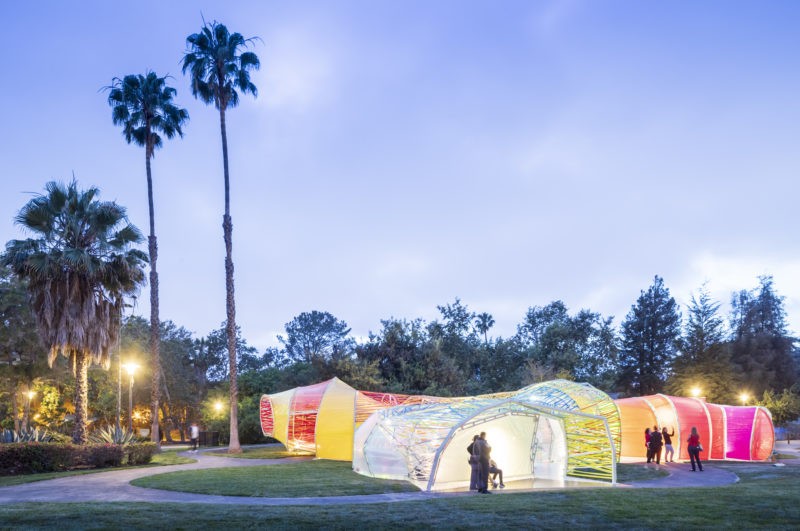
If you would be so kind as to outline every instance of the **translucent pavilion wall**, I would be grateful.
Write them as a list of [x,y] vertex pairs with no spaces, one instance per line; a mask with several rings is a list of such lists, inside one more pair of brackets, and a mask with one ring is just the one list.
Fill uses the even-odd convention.
[[353,421],[353,411],[356,391],[336,377],[327,381],[271,395],[263,395],[260,402],[260,416],[262,432],[267,436],[273,437],[285,445],[288,450],[315,454],[320,458],[350,461],[352,457]]
[[504,472],[504,480],[509,481],[536,477],[561,480],[568,476],[615,481],[616,450],[605,417],[540,405],[534,405],[512,398],[508,399],[478,399],[436,404],[401,406],[375,412],[355,433],[353,467],[356,472],[375,477],[408,480],[427,490],[440,490],[468,486],[470,470],[466,448],[476,434],[484,430],[492,447],[492,455]]
[[672,440],[677,459],[689,460],[687,440],[693,427],[697,428],[704,451],[702,459],[764,460],[770,456],[774,443],[774,432],[770,414],[765,408],[756,406],[725,406],[708,403],[701,399],[671,396],[660,394],[616,400],[622,422],[622,457],[645,457],[644,429],[656,425],[675,432]]

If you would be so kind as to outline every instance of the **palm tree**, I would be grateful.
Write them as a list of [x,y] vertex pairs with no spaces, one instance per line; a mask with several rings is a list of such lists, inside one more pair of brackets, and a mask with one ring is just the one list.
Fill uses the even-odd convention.
[[494,326],[495,322],[493,318],[490,314],[483,312],[485,313],[478,314],[475,318],[475,325],[477,330],[484,335],[485,342],[488,346],[488,330]]
[[151,414],[151,440],[157,444],[160,442],[159,423],[160,380],[161,376],[160,349],[159,286],[157,268],[157,241],[155,229],[151,160],[156,149],[163,145],[161,134],[170,139],[177,135],[183,137],[182,127],[188,119],[188,112],[172,103],[176,90],[166,84],[166,78],[157,76],[154,72],[149,72],[145,75],[128,75],[121,79],[114,78],[109,89],[108,103],[112,108],[112,120],[115,125],[121,125],[126,142],[145,147],[149,216],[149,231],[148,244],[150,268],[150,350],[152,357]]
[[46,194],[34,197],[19,212],[14,221],[25,229],[35,234],[37,238],[9,241],[2,259],[20,278],[29,281],[27,287],[40,335],[49,351],[48,362],[51,367],[59,353],[69,359],[76,379],[74,441],[79,444],[87,442],[88,382],[88,369],[91,362],[99,363],[107,369],[110,362],[110,349],[116,344],[124,295],[133,295],[144,280],[145,254],[130,247],[143,239],[139,230],[128,222],[124,208],[113,202],[99,202],[97,187],[80,192],[74,179],[68,186],[52,181],[45,186]]
[[187,50],[182,62],[183,73],[189,72],[193,96],[208,104],[212,102],[219,111],[222,145],[224,177],[224,205],[223,228],[226,253],[225,265],[226,279],[226,299],[227,321],[226,327],[230,372],[230,435],[229,452],[237,453],[241,451],[238,434],[238,394],[236,360],[236,335],[234,285],[234,268],[232,258],[232,221],[230,213],[230,192],[226,124],[226,110],[239,104],[239,91],[257,96],[257,89],[250,79],[250,70],[258,69],[260,65],[259,59],[254,53],[245,51],[239,53],[240,48],[246,48],[254,39],[244,39],[240,33],[230,33],[225,25],[215,22],[204,25],[200,32],[187,37]]

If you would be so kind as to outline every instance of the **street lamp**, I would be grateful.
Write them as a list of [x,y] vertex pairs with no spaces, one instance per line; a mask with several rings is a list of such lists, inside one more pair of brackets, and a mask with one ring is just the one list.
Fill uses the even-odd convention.
[[223,405],[221,401],[216,401],[214,404],[214,409],[216,413],[220,413],[222,411],[223,407]]
[[129,424],[128,429],[131,433],[133,430],[133,404],[132,397],[134,378],[134,374],[138,366],[137,364],[130,362],[126,364],[125,363],[124,367],[129,376]]
[[746,405],[749,399],[750,398],[748,393],[744,392],[742,392],[739,397],[739,398],[742,403],[742,405]]
[[25,420],[24,424],[26,430],[30,428],[29,416],[30,414],[30,407],[32,399],[34,398],[36,394],[35,391],[29,390],[26,394],[27,399],[26,403],[25,416]]
[[692,396],[696,398],[700,397],[700,396],[702,392],[700,388],[698,387],[694,387],[691,391]]

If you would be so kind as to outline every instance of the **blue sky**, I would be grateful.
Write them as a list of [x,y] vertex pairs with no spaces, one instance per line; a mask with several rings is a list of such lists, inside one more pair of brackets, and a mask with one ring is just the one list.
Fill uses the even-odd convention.
[[[193,99],[179,65],[187,35],[201,29],[201,14],[247,36],[261,37],[254,48],[263,66],[252,78],[259,88],[258,99],[246,97],[228,115],[238,321],[247,340],[260,348],[274,344],[285,323],[302,311],[325,310],[348,322],[357,337],[379,329],[381,318],[437,318],[436,307],[459,298],[473,310],[495,315],[494,335],[511,336],[528,308],[562,298],[573,312],[586,307],[620,321],[657,273],[682,305],[704,281],[726,310],[731,291],[756,287],[759,275],[770,273],[785,300],[793,331],[800,333],[800,240],[796,205],[800,186],[800,2],[745,2],[533,1],[333,1],[140,2],[135,10],[104,1],[18,3],[4,7],[7,26],[2,34],[3,84],[1,141],[4,175],[0,197],[0,241],[23,236],[11,221],[15,212],[49,180],[74,177],[127,207],[132,221],[146,231],[147,211],[143,149],[126,145],[100,90],[114,77],[151,70],[168,75],[190,117],[183,140],[169,141],[153,160],[162,316],[204,336],[225,319],[222,175],[218,114]],[[149,315],[148,290],[142,289],[135,313]]]

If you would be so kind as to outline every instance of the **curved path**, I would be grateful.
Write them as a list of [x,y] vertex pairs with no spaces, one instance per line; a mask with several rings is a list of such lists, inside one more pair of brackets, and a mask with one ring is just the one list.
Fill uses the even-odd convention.
[[[426,492],[307,498],[298,497],[278,498],[207,495],[136,487],[130,484],[133,479],[182,470],[192,470],[216,468],[283,464],[305,460],[310,458],[256,459],[231,458],[195,453],[184,452],[180,455],[199,459],[195,463],[144,468],[117,470],[84,475],[72,476],[0,488],[0,503],[47,502],[164,502],[189,503],[259,505],[265,506],[359,504],[422,500],[435,498],[474,495],[469,492],[430,493]],[[734,483],[739,480],[736,475],[726,470],[707,465],[704,472],[692,472],[687,463],[672,463],[660,467],[669,471],[669,476],[620,487],[649,488],[701,487],[719,486]],[[504,492],[524,492],[510,489]]]

